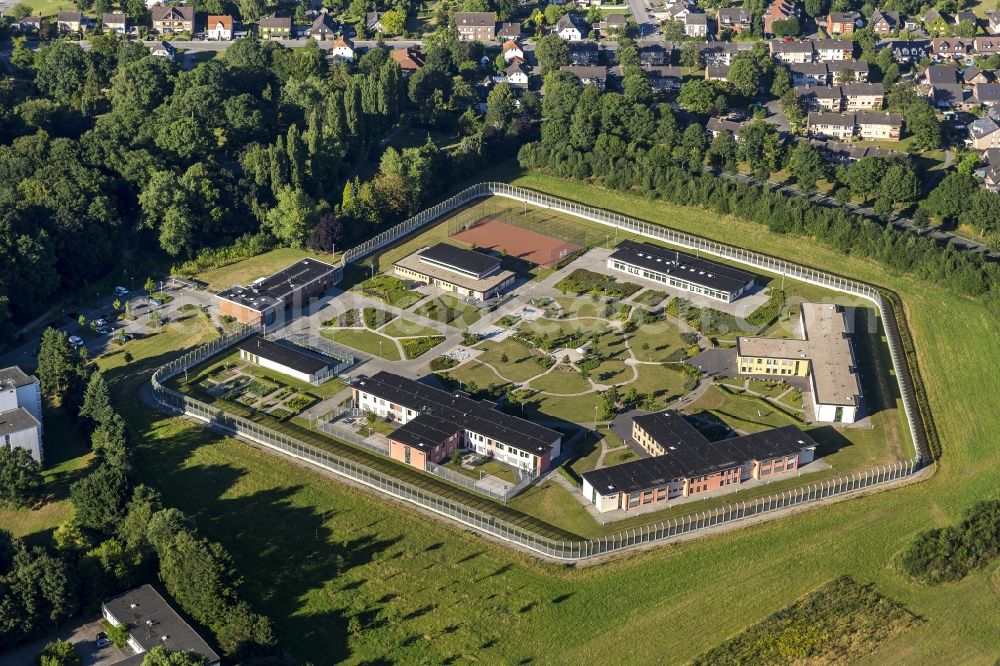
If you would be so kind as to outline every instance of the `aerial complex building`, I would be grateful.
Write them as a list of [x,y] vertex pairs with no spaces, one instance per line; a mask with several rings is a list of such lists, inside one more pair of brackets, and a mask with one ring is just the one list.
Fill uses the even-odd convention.
[[723,264],[652,244],[624,241],[619,243],[607,261],[608,268],[728,303],[736,300],[745,294],[754,286],[756,279],[754,274]]
[[295,308],[300,309],[307,304],[309,298],[319,296],[331,288],[335,282],[336,267],[311,258],[301,260],[273,275],[258,280],[246,287],[237,285],[216,294],[220,310],[220,316],[229,316],[244,324],[273,324],[289,309]]
[[786,339],[755,337],[740,337],[737,341],[738,371],[744,375],[809,376],[815,421],[853,423],[860,416],[862,395],[850,336],[844,312],[835,304],[800,303],[801,339]]
[[38,463],[45,461],[42,442],[42,405],[39,379],[25,373],[16,366],[0,369],[0,446],[27,449]]
[[431,247],[424,248],[394,263],[394,272],[399,277],[437,286],[441,289],[483,301],[496,296],[515,282],[516,276],[513,272],[501,269],[501,260],[497,257],[473,250],[469,250],[443,243],[439,243]]
[[632,438],[653,456],[583,473],[582,493],[601,512],[618,510],[631,511],[724,489],[736,489],[742,483],[752,479],[760,480],[795,471],[815,458],[816,441],[795,426],[787,426],[714,442],[710,441],[681,415],[671,411],[633,417]]
[[544,473],[560,452],[561,433],[497,410],[495,403],[475,400],[460,392],[452,393],[429,386],[412,379],[382,371],[370,377],[358,379],[352,386],[354,407],[402,425],[390,435],[390,457],[425,470],[427,462],[442,462],[457,447],[471,448],[480,454],[535,475]]

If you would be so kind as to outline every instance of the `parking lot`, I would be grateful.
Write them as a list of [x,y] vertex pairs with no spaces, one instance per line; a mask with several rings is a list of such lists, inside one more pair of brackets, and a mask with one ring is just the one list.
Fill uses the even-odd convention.
[[81,665],[86,666],[110,665],[120,662],[132,655],[130,648],[123,650],[111,645],[98,649],[95,643],[98,632],[104,631],[99,618],[92,616],[86,618],[78,618],[71,622],[58,632],[23,646],[0,656],[0,663],[4,666],[35,666],[37,653],[48,643],[58,639],[66,640],[75,647],[81,658]]

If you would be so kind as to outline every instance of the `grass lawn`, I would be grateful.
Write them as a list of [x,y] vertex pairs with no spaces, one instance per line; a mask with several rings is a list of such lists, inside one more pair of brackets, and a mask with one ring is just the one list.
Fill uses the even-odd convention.
[[480,388],[484,388],[491,385],[506,386],[508,382],[499,376],[489,367],[477,361],[470,361],[455,369],[448,371],[448,375],[465,384],[474,383]]
[[594,469],[602,452],[602,441],[604,441],[603,433],[595,432],[591,431],[584,437],[576,443],[575,453],[576,457],[567,463],[567,467],[579,478],[583,473]]
[[61,11],[74,11],[78,8],[73,2],[69,2],[65,0],[18,0],[18,2],[13,2],[8,6],[13,6],[17,4],[25,4],[32,8],[32,15],[38,15],[47,16],[54,15]]
[[[987,369],[1000,340],[994,317],[974,299],[957,297],[934,283],[891,274],[873,262],[837,253],[811,242],[768,232],[765,226],[531,173],[515,182],[708,236],[892,287],[902,295],[945,454],[933,478],[916,484],[641,553],[593,567],[569,568],[541,563],[406,508],[368,495],[179,418],[170,418],[137,405],[130,372],[115,392],[138,439],[140,473],[164,494],[165,501],[193,515],[203,535],[221,542],[232,554],[251,604],[274,619],[278,637],[295,662],[360,664],[378,661],[441,663],[475,659],[482,663],[639,664],[686,662],[846,572],[890,597],[926,620],[861,658],[866,664],[993,663],[997,656],[1000,616],[996,563],[955,583],[930,588],[902,578],[894,560],[918,531],[952,523],[977,499],[996,495],[1000,482],[1000,454],[995,435],[1000,426],[994,398],[1000,393],[1000,375]],[[548,481],[511,502],[562,517],[562,523],[600,530],[575,497]],[[584,413],[589,396],[564,400]],[[357,618],[363,630],[348,633],[349,619]]]
[[17,509],[0,506],[0,527],[19,537],[29,537],[29,541],[34,544],[47,543],[56,527],[72,515],[73,507],[68,498],[69,485],[84,474],[93,456],[86,442],[62,408],[48,405],[44,406],[43,415],[45,465],[43,471],[43,503],[37,506]]
[[395,340],[370,330],[364,329],[326,329],[322,331],[322,336],[333,341],[375,356],[394,361],[400,360],[400,355]]
[[744,394],[730,394],[713,385],[696,401],[690,405],[689,410],[694,413],[704,410],[721,418],[734,429],[747,433],[788,425],[802,425],[801,423],[783,413],[776,407],[767,403],[761,398]]
[[453,296],[444,295],[433,298],[413,311],[417,314],[432,320],[460,328],[464,328],[478,321],[483,316],[477,307],[463,302]]
[[485,475],[492,475],[510,483],[516,483],[517,480],[513,471],[510,467],[494,460],[490,460],[472,469],[467,469],[458,464],[453,463],[449,461],[444,466],[453,471],[473,479],[478,480]]
[[577,318],[603,318],[606,306],[604,300],[600,298],[595,298],[589,295],[575,297],[567,296],[556,297],[555,301],[561,306],[564,317]]
[[336,255],[289,248],[279,248],[260,255],[225,266],[209,270],[194,277],[208,283],[210,290],[215,291],[226,289],[236,284],[247,286],[259,278],[268,276],[285,268],[303,258],[310,257],[329,263],[336,261]]
[[609,451],[605,456],[604,461],[604,467],[610,467],[638,459],[638,457],[631,449],[626,446]]
[[385,335],[396,338],[403,337],[419,337],[441,335],[442,331],[421,325],[415,322],[405,319],[395,319],[378,331]]
[[530,383],[530,388],[558,395],[569,395],[593,390],[591,384],[576,370],[567,366],[561,365],[546,374],[533,379]]
[[516,341],[508,338],[499,342],[486,341],[478,345],[485,351],[477,357],[477,361],[490,364],[503,376],[514,382],[523,382],[545,371],[545,369],[537,363],[527,347]]
[[684,394],[683,384],[685,376],[671,365],[657,365],[641,364],[636,367],[639,375],[635,382],[631,383],[629,387],[635,387],[638,392],[644,394],[652,393],[659,397],[678,397]]

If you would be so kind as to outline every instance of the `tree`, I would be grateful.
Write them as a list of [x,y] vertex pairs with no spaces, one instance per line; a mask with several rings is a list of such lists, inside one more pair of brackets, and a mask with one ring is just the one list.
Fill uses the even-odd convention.
[[36,372],[40,382],[42,394],[60,401],[70,388],[78,372],[79,360],[68,340],[68,335],[64,332],[50,327],[43,330],[38,356],[38,367]]
[[699,69],[704,67],[704,59],[698,42],[684,42],[681,47],[681,52],[679,58],[679,62],[682,67],[686,67],[694,69]]
[[535,55],[539,64],[540,72],[543,76],[553,70],[557,70],[561,67],[569,64],[568,47],[566,43],[556,34],[549,34],[539,39],[535,47]]
[[380,16],[380,21],[383,27],[383,34],[390,36],[400,35],[404,32],[407,15],[405,10],[401,7],[386,11]]
[[749,165],[754,176],[761,181],[766,181],[777,168],[781,157],[781,147],[780,138],[773,126],[759,119],[751,122],[740,131],[737,153],[739,160]]
[[199,666],[206,663],[206,659],[194,651],[172,651],[167,649],[162,646],[154,646],[144,657],[140,666]]
[[973,195],[966,208],[959,215],[958,220],[960,224],[966,225],[986,238],[986,244],[993,249],[1000,227],[1000,195],[980,188]]
[[712,82],[701,79],[695,79],[682,83],[678,97],[678,103],[684,109],[691,112],[701,114],[708,114],[722,111],[725,107],[725,98]]
[[287,186],[278,191],[276,206],[267,212],[265,219],[267,226],[273,235],[283,243],[291,247],[300,248],[304,246],[310,232],[316,221],[316,202],[302,190]]
[[812,144],[805,141],[799,141],[791,151],[789,162],[789,170],[794,178],[799,189],[809,195],[816,190],[817,181],[825,176],[825,166],[822,157],[819,152]]
[[770,92],[773,97],[780,98],[792,89],[792,78],[787,68],[779,66],[774,68]]
[[18,447],[0,446],[0,505],[20,507],[33,503],[38,497],[42,486],[41,465],[33,459],[30,452],[26,449]]
[[143,289],[147,292],[151,293],[155,292],[156,288],[156,284],[152,277],[148,277],[144,283]]
[[67,641],[60,639],[46,644],[36,657],[36,662],[38,666],[78,666],[81,662],[81,658],[75,647]]
[[102,373],[96,370],[91,375],[84,392],[82,404],[79,411],[79,415],[90,420],[96,424],[105,423],[113,411],[111,404],[109,389]]
[[113,465],[103,464],[88,475],[70,485],[70,496],[76,509],[76,516],[81,525],[97,530],[106,534],[113,534],[125,516],[125,509],[129,494],[129,483],[125,471]]
[[91,547],[90,541],[83,532],[79,524],[73,517],[63,522],[53,531],[53,542],[56,550],[62,553],[69,552],[81,553],[87,550]]
[[62,41],[58,41],[40,50],[36,58],[37,64],[36,84],[43,93],[64,104],[79,107],[88,69],[87,56],[78,44]]
[[98,459],[104,463],[121,469],[128,473],[131,469],[131,451],[127,439],[125,421],[118,413],[112,410],[93,432],[91,440],[93,449]]
[[956,173],[951,173],[943,179],[930,193],[924,201],[922,205],[929,214],[937,218],[944,224],[953,222],[957,216],[965,210],[968,203],[979,188],[978,181],[972,176]]
[[306,244],[309,249],[324,252],[333,252],[338,244],[342,243],[345,237],[345,233],[343,221],[340,217],[329,211],[322,214],[310,234]]
[[760,88],[762,71],[750,52],[743,52],[735,58],[726,76],[727,80],[740,95],[749,98],[755,96]]
[[485,119],[486,125],[502,130],[508,126],[513,118],[516,109],[514,96],[509,85],[505,83],[498,83],[489,93],[487,99],[487,109]]
[[890,167],[886,172],[879,187],[879,195],[894,204],[914,202],[919,194],[919,182],[918,177],[913,167],[908,163],[906,164],[896,164]]
[[788,37],[794,37],[801,34],[801,26],[798,19],[794,16],[787,19],[781,20],[776,20],[772,22],[772,31],[775,36],[779,38]]

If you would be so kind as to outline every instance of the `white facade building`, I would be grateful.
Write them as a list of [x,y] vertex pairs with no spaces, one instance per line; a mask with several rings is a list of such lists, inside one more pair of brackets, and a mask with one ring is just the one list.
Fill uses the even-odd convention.
[[31,453],[32,457],[40,463],[44,461],[44,455],[42,439],[42,404],[39,380],[35,376],[28,375],[16,366],[0,369],[0,445],[12,448],[25,448]]

